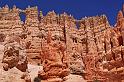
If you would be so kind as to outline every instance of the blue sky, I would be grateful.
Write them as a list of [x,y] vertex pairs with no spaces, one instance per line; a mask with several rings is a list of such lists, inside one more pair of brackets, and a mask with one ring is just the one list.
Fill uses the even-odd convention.
[[111,25],[114,25],[116,20],[116,16],[119,10],[122,9],[122,5],[124,2],[124,0],[0,0],[0,7],[2,7],[7,4],[11,9],[13,5],[15,5],[20,8],[23,9],[24,9],[29,6],[27,5],[34,6],[38,6],[38,9],[43,11],[44,16],[48,11],[50,11],[54,10],[57,14],[61,14],[61,13],[65,12],[74,16],[74,18],[79,19],[83,18],[81,17],[90,16],[94,16],[104,14],[107,16],[109,21]]

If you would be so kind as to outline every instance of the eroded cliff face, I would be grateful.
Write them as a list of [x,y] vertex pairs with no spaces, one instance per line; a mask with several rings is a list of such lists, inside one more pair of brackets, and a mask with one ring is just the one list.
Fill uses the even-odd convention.
[[[123,67],[124,63],[123,59],[124,51],[124,19],[124,9],[119,11],[118,15],[117,16],[117,22],[115,26],[114,27],[110,26],[106,16],[105,15],[89,17],[82,18],[81,20],[77,20],[72,17],[74,16],[70,16],[65,13],[63,14],[57,15],[54,11],[50,12],[45,16],[41,15],[39,15],[37,7],[29,7],[24,10],[19,9],[15,6],[11,9],[8,8],[8,6],[6,6],[0,9],[0,43],[1,43],[5,44],[10,42],[10,44],[13,40],[21,45],[25,52],[28,59],[28,63],[34,64],[35,65],[39,65],[43,63],[46,59],[46,55],[51,54],[52,56],[59,53],[60,55],[54,58],[54,57],[47,56],[48,61],[49,61],[51,57],[54,64],[57,59],[61,63],[65,60],[68,66],[66,67],[70,69],[70,73],[79,75],[84,76],[86,80],[91,81],[96,80],[94,79],[100,80],[106,82],[109,78],[110,82],[113,80],[124,79],[123,71],[124,69]],[[58,44],[61,44],[65,46],[65,50],[60,52],[60,50],[55,47],[60,45]],[[20,13],[24,13],[26,16],[25,22],[22,22],[20,18]],[[51,35],[50,41],[53,43],[49,44],[48,35],[50,31],[50,37]],[[49,45],[48,50],[50,51],[47,51],[46,46]],[[61,55],[63,54],[67,54],[65,56]],[[56,63],[55,67],[58,65],[59,68],[59,65],[57,64]],[[46,71],[50,73],[53,71]],[[43,50],[46,49],[46,52]],[[56,50],[57,51],[52,51],[52,50]]]

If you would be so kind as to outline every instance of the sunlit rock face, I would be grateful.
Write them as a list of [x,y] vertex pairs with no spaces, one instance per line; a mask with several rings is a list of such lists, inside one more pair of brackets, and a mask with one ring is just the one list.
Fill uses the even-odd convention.
[[[105,81],[111,82],[114,80],[116,81],[120,81],[124,79],[124,75],[123,71],[124,71],[123,64],[124,65],[124,34],[124,4],[122,10],[119,11],[117,15],[117,21],[114,27],[110,26],[106,16],[105,15],[89,17],[82,18],[81,20],[77,20],[72,16],[65,13],[58,15],[57,15],[54,11],[48,12],[46,16],[43,16],[41,12],[40,14],[37,7],[29,7],[24,10],[19,9],[15,5],[11,10],[6,4],[6,6],[0,9],[0,44],[4,46],[6,48],[4,51],[3,61],[4,65],[4,69],[7,70],[10,68],[16,67],[20,69],[25,71],[26,68],[27,70],[27,63],[35,65],[43,65],[43,70],[39,71],[38,76],[43,79],[52,82],[64,81],[64,77],[68,76],[69,74],[73,74],[82,76],[88,81],[101,80],[99,81],[107,82]],[[23,13],[26,17],[24,22],[21,21],[20,14]],[[18,64],[21,62],[25,65],[24,67]],[[22,53],[23,57],[19,57]],[[11,46],[14,45],[13,47]]]
[[3,65],[4,63],[3,67],[6,72],[7,70],[12,68],[15,67],[20,70],[24,72],[26,72],[27,66],[28,63],[26,53],[25,55],[24,50],[21,46],[17,41],[14,40],[18,39],[20,39],[16,37],[16,39],[13,35],[13,37],[9,37],[9,39],[5,41],[7,42],[4,44],[4,53],[2,61]]
[[50,82],[62,82],[61,79],[62,78],[69,75],[70,73],[67,63],[67,60],[65,60],[65,56],[67,55],[65,52],[66,48],[65,50],[65,44],[64,46],[61,42],[57,43],[52,41],[51,33],[49,32],[48,31],[47,42],[46,46],[42,47],[42,55],[44,55],[43,67],[43,71],[39,71],[38,76],[43,79],[46,80],[50,80],[50,79],[54,81],[47,81]]

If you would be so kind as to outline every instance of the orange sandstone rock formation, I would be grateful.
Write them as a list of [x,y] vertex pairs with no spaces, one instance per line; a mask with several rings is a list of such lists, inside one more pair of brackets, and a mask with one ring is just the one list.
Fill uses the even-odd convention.
[[[123,5],[123,9],[118,12],[117,18],[117,22],[114,27],[110,26],[106,16],[105,15],[89,17],[82,18],[81,20],[77,20],[72,16],[65,13],[63,14],[57,15],[54,11],[50,12],[45,16],[41,15],[39,15],[37,7],[29,7],[24,10],[19,9],[15,6],[11,9],[10,10],[8,6],[6,6],[0,9],[0,43],[4,43],[8,42],[8,37],[13,37],[10,35],[13,35],[19,37],[19,38],[15,40],[17,42],[25,49],[27,57],[28,62],[35,65],[43,64],[44,70],[45,71],[39,72],[39,76],[40,76],[45,79],[54,78],[61,80],[60,78],[65,76],[68,75],[68,71],[66,69],[70,68],[70,73],[79,75],[84,76],[86,80],[91,81],[96,80],[100,80],[104,82],[108,81],[111,82],[114,80],[117,81],[123,80],[124,62],[123,64],[124,46],[124,7]],[[26,16],[25,22],[22,22],[19,15],[22,13]],[[11,40],[10,39],[9,43],[14,41]]]
[[[68,67],[67,60],[65,60],[65,58],[67,54],[65,52],[66,48],[65,50],[65,44],[64,46],[61,42],[57,43],[53,42],[52,43],[51,36],[50,32],[48,32],[47,41],[46,47],[45,45],[42,49],[42,55],[44,55],[43,67],[43,71],[40,71],[38,75],[43,79],[50,80],[52,77],[53,81],[52,82],[60,82],[60,79],[64,77],[69,75],[69,71]],[[56,78],[61,78],[57,80]]]

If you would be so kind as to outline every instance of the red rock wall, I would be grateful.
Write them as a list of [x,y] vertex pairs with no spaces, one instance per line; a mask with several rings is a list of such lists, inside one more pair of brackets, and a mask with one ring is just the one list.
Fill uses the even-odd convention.
[[[47,43],[47,39],[48,31],[52,32],[51,33],[52,38],[51,38],[55,43],[59,43],[60,42],[66,46],[66,53],[67,55],[66,60],[68,60],[69,66],[71,73],[83,75],[85,75],[85,78],[89,80],[93,80],[95,78],[99,79],[103,78],[103,76],[99,74],[99,71],[102,71],[103,74],[105,68],[109,71],[116,67],[117,68],[123,67],[123,52],[124,38],[123,33],[124,35],[124,16],[123,18],[124,10],[119,12],[117,18],[117,22],[114,29],[112,26],[110,26],[106,16],[105,15],[89,17],[88,18],[86,17],[80,20],[77,20],[72,17],[74,16],[70,16],[65,13],[63,14],[57,15],[54,11],[50,12],[45,16],[39,16],[37,7],[29,7],[24,10],[21,10],[15,7],[15,6],[11,9],[9,9],[7,5],[1,9],[0,10],[0,33],[4,34],[6,36],[5,43],[6,41],[8,36],[16,35],[19,37],[21,37],[20,44],[23,45],[23,46],[26,51],[28,58],[29,63],[38,64],[42,63],[43,60],[42,49]],[[21,21],[19,16],[20,12],[22,12],[26,14],[26,18],[25,23]],[[122,64],[117,64],[117,67],[110,63],[119,63],[117,62],[121,62]],[[106,75],[104,76],[105,80],[107,77],[108,79],[107,72],[105,72]],[[108,67],[105,66],[104,62],[107,62]],[[119,57],[121,61],[119,61]],[[95,71],[98,70],[97,72]]]

